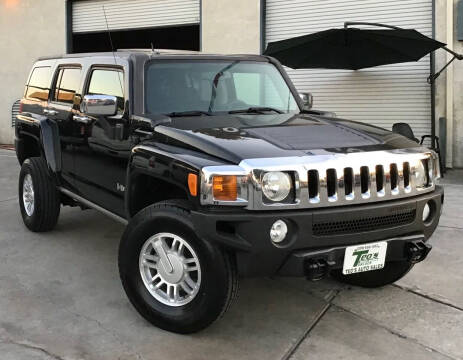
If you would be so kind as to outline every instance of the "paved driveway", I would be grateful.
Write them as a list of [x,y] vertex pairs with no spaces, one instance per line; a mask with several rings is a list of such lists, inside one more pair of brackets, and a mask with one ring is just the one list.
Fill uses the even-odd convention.
[[349,288],[329,280],[313,283],[300,279],[257,279],[242,281],[240,296],[225,317],[203,332],[186,336],[172,334],[153,327],[141,318],[130,305],[119,282],[116,257],[118,242],[124,227],[92,210],[63,209],[57,228],[48,234],[35,234],[27,231],[21,222],[17,202],[17,180],[19,169],[13,152],[0,149],[0,360],[101,359],[189,359],[370,359],[463,359],[463,188],[462,173],[455,173],[447,180],[445,210],[440,226],[431,241],[434,247],[427,261],[417,265],[413,271],[397,284],[376,290]]

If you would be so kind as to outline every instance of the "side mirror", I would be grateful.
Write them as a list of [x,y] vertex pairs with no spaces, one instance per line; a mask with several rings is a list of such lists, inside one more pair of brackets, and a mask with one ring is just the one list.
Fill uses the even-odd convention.
[[303,110],[310,110],[313,106],[313,95],[310,93],[300,93],[299,95],[303,102]]
[[88,115],[93,116],[113,116],[117,114],[117,99],[115,96],[103,95],[85,95],[81,104],[81,112]]

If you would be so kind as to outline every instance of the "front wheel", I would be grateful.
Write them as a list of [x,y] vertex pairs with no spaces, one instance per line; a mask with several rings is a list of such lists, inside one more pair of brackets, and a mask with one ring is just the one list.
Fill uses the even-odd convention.
[[119,250],[119,268],[122,284],[130,301],[140,314],[151,323],[166,330],[178,333],[190,333],[198,331],[208,326],[225,312],[235,294],[237,287],[237,275],[232,257],[221,249],[197,237],[191,221],[190,213],[177,203],[159,203],[145,208],[132,219],[122,237]]
[[351,285],[369,288],[381,287],[396,282],[408,273],[412,269],[413,265],[410,261],[397,261],[395,262],[387,262],[383,269],[346,275],[342,274],[342,270],[336,270],[331,272],[331,276],[341,282]]
[[46,161],[40,157],[33,157],[25,160],[22,165],[19,178],[19,201],[21,213],[24,223],[29,230],[36,232],[45,232],[53,229],[57,223],[60,212],[60,198],[59,193],[54,181],[49,172]]

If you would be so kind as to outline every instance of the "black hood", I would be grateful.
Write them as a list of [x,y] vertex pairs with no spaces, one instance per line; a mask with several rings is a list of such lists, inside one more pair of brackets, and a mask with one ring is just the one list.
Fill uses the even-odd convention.
[[360,123],[336,118],[330,118],[308,114],[280,114],[276,115],[232,115],[183,117],[173,118],[171,122],[155,127],[156,132],[176,141],[219,158],[238,164],[242,159],[296,156],[383,150],[412,147],[418,146],[415,142],[381,128]]

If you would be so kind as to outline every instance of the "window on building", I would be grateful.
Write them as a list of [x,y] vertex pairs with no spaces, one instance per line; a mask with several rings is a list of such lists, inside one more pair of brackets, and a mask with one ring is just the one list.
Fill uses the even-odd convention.
[[57,78],[53,100],[54,101],[72,104],[74,103],[74,99],[80,83],[81,69],[77,68],[61,68]]
[[51,67],[36,67],[32,72],[26,92],[26,97],[30,99],[48,100],[49,91],[50,75]]
[[123,75],[122,71],[117,70],[113,69],[97,69],[92,71],[91,77],[88,90],[88,95],[108,95],[117,97],[118,114],[122,114],[124,112]]

